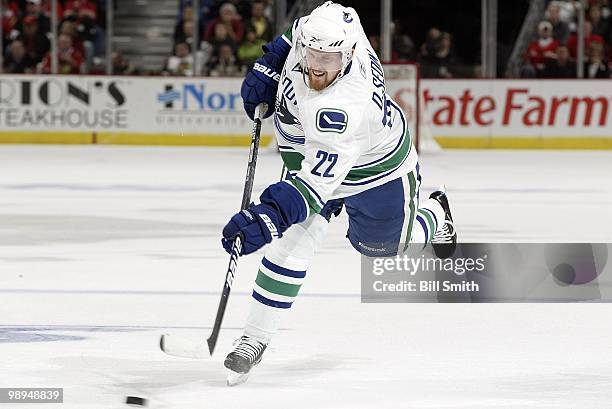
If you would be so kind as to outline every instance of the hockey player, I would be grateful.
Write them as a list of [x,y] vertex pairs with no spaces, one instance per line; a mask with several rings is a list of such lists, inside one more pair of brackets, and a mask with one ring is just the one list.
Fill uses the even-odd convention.
[[269,243],[254,285],[250,311],[243,335],[224,362],[230,372],[227,382],[231,385],[244,382],[253,366],[259,362],[278,325],[279,318],[288,311],[297,295],[317,246],[325,234],[331,215],[339,213],[343,204],[349,217],[348,240],[357,251],[367,256],[392,256],[404,251],[407,243],[432,243],[438,257],[455,245],[456,237],[450,210],[444,189],[434,192],[428,200],[418,201],[420,180],[416,151],[412,143],[404,113],[385,91],[385,80],[381,63],[367,40],[355,10],[329,1],[317,8],[308,16],[297,19],[285,33],[264,46],[265,53],[247,74],[241,90],[246,112],[252,119],[258,103],[269,104],[264,117],[272,115],[281,156],[289,172],[287,179],[271,185],[260,195],[260,202],[233,216],[223,230],[222,245],[230,253],[233,240],[239,233],[243,238],[243,254],[249,254]]

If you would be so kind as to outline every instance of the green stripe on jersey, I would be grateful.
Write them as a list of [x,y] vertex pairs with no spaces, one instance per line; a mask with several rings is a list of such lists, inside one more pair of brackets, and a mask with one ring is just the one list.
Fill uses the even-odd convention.
[[426,211],[419,208],[418,213],[425,219],[430,231],[430,241],[433,236],[436,232],[436,227],[433,219],[430,214]]
[[300,289],[301,285],[285,283],[274,279],[268,276],[263,272],[259,270],[256,280],[256,284],[260,287],[271,293],[288,297],[296,297]]
[[293,26],[293,24],[292,23],[289,27],[283,34],[289,41],[290,42],[292,42]]
[[297,171],[301,170],[301,163],[304,157],[301,153],[293,151],[281,151],[281,157],[287,169],[291,171]]
[[322,208],[319,203],[316,197],[311,194],[309,189],[301,182],[295,178],[291,178],[289,181],[297,188],[304,197],[308,204],[311,211],[315,213],[319,213]]
[[407,131],[403,142],[398,151],[389,158],[382,162],[365,168],[353,169],[349,172],[345,179],[349,181],[357,181],[383,173],[398,167],[409,155],[412,147],[412,143],[409,131]]
[[[410,215],[407,216],[410,217],[408,226],[408,230],[406,236],[404,247],[405,252],[412,238],[412,232],[414,221],[416,217],[415,211],[416,209],[415,201],[416,191],[416,184],[415,171],[411,171],[408,175],[410,194],[410,199],[409,207]],[[407,217],[406,215],[403,217]]]

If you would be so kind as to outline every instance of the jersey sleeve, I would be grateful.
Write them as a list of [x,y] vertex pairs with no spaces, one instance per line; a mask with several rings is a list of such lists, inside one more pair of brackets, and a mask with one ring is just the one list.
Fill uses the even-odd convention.
[[361,124],[368,124],[364,119],[364,104],[353,101],[338,108],[338,92],[330,95],[322,95],[300,105],[300,114],[305,134],[304,158],[301,164],[301,169],[288,181],[301,193],[308,207],[308,214],[319,213],[325,204],[333,195],[364,150],[366,145],[367,131]]

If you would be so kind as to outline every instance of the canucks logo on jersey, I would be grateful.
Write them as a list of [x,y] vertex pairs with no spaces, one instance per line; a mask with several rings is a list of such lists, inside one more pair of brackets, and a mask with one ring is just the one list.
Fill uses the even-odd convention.
[[322,132],[330,132],[343,133],[346,129],[347,125],[348,117],[345,111],[338,109],[326,108],[322,108],[317,113],[317,129]]

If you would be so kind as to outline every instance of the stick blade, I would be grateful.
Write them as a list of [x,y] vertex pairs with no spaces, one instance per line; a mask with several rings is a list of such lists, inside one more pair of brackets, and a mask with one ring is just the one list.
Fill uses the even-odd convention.
[[204,359],[209,357],[208,351],[202,342],[197,342],[175,335],[167,334],[163,334],[160,339],[160,349],[165,353],[172,356],[185,358],[198,359]]

